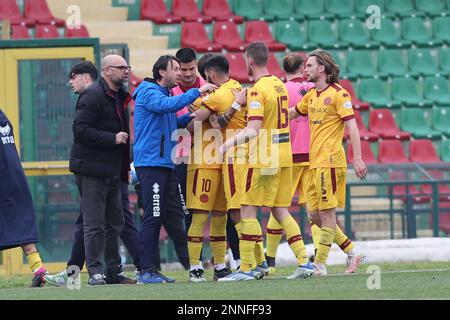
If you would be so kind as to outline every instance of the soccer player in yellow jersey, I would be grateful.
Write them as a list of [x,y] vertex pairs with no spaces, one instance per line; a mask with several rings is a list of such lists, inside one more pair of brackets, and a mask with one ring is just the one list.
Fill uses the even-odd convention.
[[[290,110],[290,119],[294,118],[300,115],[308,115],[310,120],[311,141],[310,146],[310,186],[307,192],[307,202],[310,218],[314,224],[321,227],[321,235],[314,263],[314,275],[318,276],[327,275],[326,264],[329,252],[336,235],[336,207],[345,208],[346,177],[347,169],[346,157],[342,143],[345,126],[349,129],[350,138],[354,152],[354,167],[357,177],[364,180],[368,172],[361,155],[360,135],[354,118],[354,114],[350,94],[338,84],[339,76],[339,67],[334,61],[330,54],[321,50],[316,50],[310,54],[306,66],[306,74],[308,81],[315,82],[315,87],[308,92],[294,109]],[[350,269],[355,269],[364,257],[362,253],[354,256],[349,266]]]
[[[202,246],[204,227],[207,221],[209,212],[212,212],[210,234],[210,242],[214,258],[215,268],[214,281],[227,276],[232,272],[225,267],[226,241],[227,204],[225,199],[224,182],[222,175],[222,157],[216,157],[214,150],[214,144],[218,148],[224,141],[225,131],[212,128],[208,118],[214,113],[221,114],[228,110],[233,103],[235,98],[234,92],[239,92],[242,88],[238,82],[229,78],[229,64],[225,56],[216,54],[207,59],[204,66],[205,72],[209,81],[219,87],[215,92],[203,98],[199,109],[195,113],[195,119],[188,129],[192,130],[192,126],[201,123],[201,135],[194,131],[193,145],[190,163],[188,167],[188,174],[187,207],[193,210],[193,218],[188,234],[188,246],[191,266],[190,281],[197,282],[204,281],[204,273],[199,258]],[[242,109],[233,116],[228,124],[228,129],[237,129],[245,127],[245,114]]]
[[292,156],[290,140],[288,110],[288,94],[285,86],[281,80],[269,74],[267,67],[269,52],[267,46],[259,41],[249,45],[245,54],[246,63],[249,75],[255,77],[256,83],[247,91],[247,126],[237,134],[227,140],[220,150],[224,155],[229,149],[243,144],[248,140],[248,167],[242,184],[244,188],[241,198],[241,231],[240,242],[241,264],[240,271],[218,281],[230,281],[253,280],[255,276],[252,258],[261,228],[256,216],[258,207],[265,206],[271,208],[273,215],[282,226],[286,233],[290,245],[297,259],[299,266],[290,278],[307,277],[313,273],[313,266],[308,260],[299,227],[288,211],[291,202]]

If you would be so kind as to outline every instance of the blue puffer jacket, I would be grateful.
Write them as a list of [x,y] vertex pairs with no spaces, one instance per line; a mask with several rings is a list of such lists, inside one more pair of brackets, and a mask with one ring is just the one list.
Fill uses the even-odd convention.
[[171,141],[172,134],[178,127],[187,126],[187,116],[177,119],[175,113],[179,110],[192,103],[201,95],[199,89],[192,89],[181,95],[172,98],[168,89],[160,86],[152,79],[145,79],[134,92],[133,97],[135,100],[134,123],[135,132],[134,153],[134,163],[135,167],[159,167],[174,168],[175,166],[171,158],[173,149],[178,141]]

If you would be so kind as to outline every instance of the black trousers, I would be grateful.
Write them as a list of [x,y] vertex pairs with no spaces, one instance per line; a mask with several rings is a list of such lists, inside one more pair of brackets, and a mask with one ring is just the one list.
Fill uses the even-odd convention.
[[175,170],[167,168],[151,167],[145,167],[143,168],[136,168],[141,187],[142,202],[144,209],[144,215],[140,230],[140,249],[141,257],[140,262],[142,271],[150,271],[157,270],[159,265],[159,238],[161,226],[163,225],[174,242],[176,251],[181,263],[185,268],[189,266],[189,258],[187,246],[187,237],[184,222],[185,214],[182,207],[178,182],[175,172]]
[[[134,215],[129,209],[129,202],[128,185],[122,182],[121,188],[122,208],[125,222],[124,227],[119,236],[130,254],[137,269],[140,269],[139,240],[139,234],[134,219]],[[83,216],[81,212],[75,223],[74,240],[69,261],[68,260],[67,266],[78,266],[82,270],[85,260],[84,230]],[[82,191],[79,188],[80,196]]]
[[[90,276],[97,274],[105,274],[108,276],[113,276],[121,272],[121,258],[119,253],[118,242],[119,235],[123,228],[124,224],[124,216],[122,210],[121,187],[121,182],[118,177],[108,178],[103,178],[83,176],[76,176],[76,181],[78,186],[81,191],[81,208],[84,224],[84,237],[86,264]],[[103,257],[105,266],[101,263]]]

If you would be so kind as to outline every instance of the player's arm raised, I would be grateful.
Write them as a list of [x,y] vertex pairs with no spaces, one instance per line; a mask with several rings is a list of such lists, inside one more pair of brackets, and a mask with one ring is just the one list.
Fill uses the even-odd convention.
[[224,113],[220,115],[213,115],[209,118],[212,127],[218,129],[222,129],[226,127],[236,112],[239,111],[242,105],[245,104],[247,95],[247,89],[245,88],[239,92],[236,92],[235,96],[235,100],[230,108]]
[[346,126],[349,131],[350,141],[353,147],[354,159],[353,164],[357,177],[362,180],[366,178],[368,171],[366,166],[362,158],[361,147],[360,136],[356,121],[353,117],[352,119],[345,121]]

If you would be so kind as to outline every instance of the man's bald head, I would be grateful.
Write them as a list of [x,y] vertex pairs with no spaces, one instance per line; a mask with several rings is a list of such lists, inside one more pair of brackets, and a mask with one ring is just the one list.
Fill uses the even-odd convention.
[[117,91],[127,80],[128,82],[129,74],[131,69],[124,58],[118,55],[108,55],[103,58],[102,63],[102,75],[112,90]]

